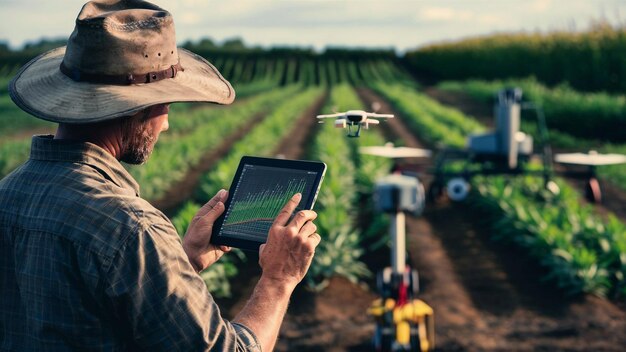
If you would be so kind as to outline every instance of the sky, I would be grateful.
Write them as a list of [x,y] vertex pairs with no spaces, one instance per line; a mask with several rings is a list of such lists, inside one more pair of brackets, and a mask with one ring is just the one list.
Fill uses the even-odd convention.
[[[428,44],[499,32],[582,30],[588,27],[591,21],[603,18],[615,24],[626,25],[626,0],[392,0],[180,0],[174,1],[152,0],[173,14],[179,43],[207,37],[219,42],[236,37],[242,38],[247,45],[312,47],[318,51],[327,46],[349,46],[394,48],[401,52]],[[0,40],[8,41],[12,48],[19,48],[26,42],[46,38],[68,37],[73,29],[75,18],[85,0],[0,0]]]

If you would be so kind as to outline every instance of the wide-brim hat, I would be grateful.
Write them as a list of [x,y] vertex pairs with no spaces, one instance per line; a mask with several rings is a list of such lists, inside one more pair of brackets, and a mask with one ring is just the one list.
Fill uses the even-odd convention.
[[204,102],[228,104],[234,100],[235,92],[230,84],[211,63],[190,51],[176,47],[174,24],[170,13],[148,2],[136,0],[91,1],[84,5],[76,21],[76,26],[66,46],[48,51],[29,62],[19,71],[9,84],[9,92],[12,99],[20,108],[41,119],[65,123],[90,123],[132,115],[152,105],[177,102]]

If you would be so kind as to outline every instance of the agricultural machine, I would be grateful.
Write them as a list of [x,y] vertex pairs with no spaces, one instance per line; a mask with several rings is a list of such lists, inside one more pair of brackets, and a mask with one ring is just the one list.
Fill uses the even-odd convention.
[[[392,218],[389,231],[391,238],[391,265],[377,274],[377,287],[380,297],[373,302],[367,312],[376,319],[376,329],[373,343],[376,351],[428,351],[434,349],[435,344],[434,329],[434,313],[432,308],[423,301],[417,298],[419,293],[419,281],[418,272],[406,264],[406,245],[405,214],[408,213],[418,217],[422,212],[425,204],[425,192],[423,186],[417,177],[404,175],[398,172],[387,176],[376,182],[374,197],[377,210],[390,214]],[[430,151],[412,148],[369,147],[360,149],[362,153],[394,158],[421,157],[430,157]]]
[[[454,201],[462,201],[468,196],[471,178],[477,175],[538,175],[543,177],[546,189],[554,193],[560,192],[558,186],[551,180],[554,173],[552,152],[548,140],[548,131],[542,109],[531,103],[522,103],[522,90],[518,88],[509,88],[498,91],[494,108],[495,130],[489,133],[468,136],[465,149],[445,148],[440,152],[435,162],[434,177],[428,192],[428,199],[436,201],[446,191],[449,198]],[[593,202],[601,202],[601,190],[596,175],[596,167],[602,165],[612,165],[626,162],[626,156],[613,154],[599,154],[592,151],[588,154],[577,153],[559,154],[555,155],[554,161],[563,164],[584,166],[587,170],[576,172],[568,172],[569,175],[580,175],[585,178],[586,197]],[[534,111],[537,119],[538,142],[539,153],[533,154],[533,138],[520,131],[520,121],[522,109]],[[538,157],[541,161],[541,169],[528,167],[532,157]],[[456,163],[456,169],[450,166]]]

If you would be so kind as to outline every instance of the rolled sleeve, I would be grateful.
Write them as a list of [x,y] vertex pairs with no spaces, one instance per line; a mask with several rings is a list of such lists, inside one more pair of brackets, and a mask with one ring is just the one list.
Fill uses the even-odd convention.
[[136,233],[128,238],[127,242],[111,266],[108,275],[109,283],[106,292],[115,315],[121,321],[120,328],[127,333],[138,349],[157,351],[260,351],[260,347],[254,334],[250,329],[240,324],[230,322],[222,318],[218,307],[207,289],[203,280],[194,270],[188,261],[176,231],[169,222],[158,221],[146,226],[140,226]]
[[237,332],[238,337],[241,339],[243,347],[244,347],[244,351],[248,351],[261,352],[261,348],[259,344],[255,334],[246,326],[240,323],[235,323],[231,323]]

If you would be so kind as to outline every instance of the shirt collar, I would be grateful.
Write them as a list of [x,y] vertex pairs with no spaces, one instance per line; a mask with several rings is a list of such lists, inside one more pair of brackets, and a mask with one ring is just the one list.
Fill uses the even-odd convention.
[[53,135],[36,135],[32,139],[30,159],[36,160],[59,161],[71,162],[84,164],[95,168],[119,187],[133,191],[139,197],[139,186],[132,176],[127,172],[119,161],[106,151],[100,147],[92,143],[53,139]]

